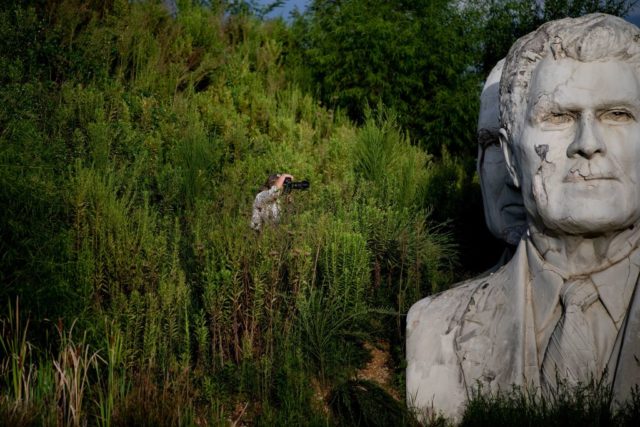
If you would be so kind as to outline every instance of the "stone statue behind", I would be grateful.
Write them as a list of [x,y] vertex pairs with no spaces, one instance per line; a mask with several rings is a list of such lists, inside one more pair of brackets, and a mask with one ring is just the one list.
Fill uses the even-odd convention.
[[485,83],[481,94],[477,136],[478,147],[477,168],[483,200],[485,219],[488,228],[493,235],[506,243],[506,247],[497,263],[488,272],[494,272],[508,261],[512,257],[520,238],[526,229],[526,220],[522,196],[519,189],[514,186],[506,168],[504,154],[500,146],[499,135],[500,126],[499,111],[499,83],[505,59],[499,61],[490,73]]
[[514,187],[520,188],[526,212],[527,231],[520,241],[512,259],[494,274],[463,283],[445,292],[421,300],[412,307],[407,317],[407,400],[421,411],[432,409],[454,418],[459,417],[473,388],[481,385],[484,392],[508,391],[512,385],[530,386],[545,394],[554,392],[558,380],[573,384],[606,378],[617,400],[627,399],[633,386],[640,383],[640,292],[636,291],[640,274],[640,35],[640,29],[619,18],[594,13],[580,18],[551,21],[516,42],[507,56],[500,84],[500,137],[507,170]]

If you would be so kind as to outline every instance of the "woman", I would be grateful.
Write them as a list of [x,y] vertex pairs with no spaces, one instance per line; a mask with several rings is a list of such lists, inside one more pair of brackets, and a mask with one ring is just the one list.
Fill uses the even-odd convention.
[[251,223],[251,228],[257,231],[261,230],[264,224],[277,224],[279,220],[280,208],[279,197],[282,191],[286,178],[293,180],[293,176],[289,174],[272,174],[267,179],[262,188],[261,192],[257,194],[253,206],[253,211]]

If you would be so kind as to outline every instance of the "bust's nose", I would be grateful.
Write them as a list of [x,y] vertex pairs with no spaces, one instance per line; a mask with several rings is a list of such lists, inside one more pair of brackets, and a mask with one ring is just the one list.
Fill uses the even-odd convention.
[[606,146],[598,126],[598,121],[592,113],[584,113],[579,116],[577,124],[577,128],[574,140],[567,149],[567,157],[572,158],[578,156],[588,159],[592,158],[597,154],[604,155],[606,152]]

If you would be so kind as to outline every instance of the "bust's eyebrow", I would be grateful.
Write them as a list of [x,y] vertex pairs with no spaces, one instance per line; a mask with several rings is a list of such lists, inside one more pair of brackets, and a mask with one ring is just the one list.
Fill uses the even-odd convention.
[[635,112],[640,110],[640,103],[634,100],[630,101],[631,100],[622,100],[617,102],[607,102],[597,106],[595,110],[602,110],[623,109],[627,109]]
[[552,111],[569,111],[572,109],[567,106],[561,106],[556,102],[550,99],[550,96],[547,94],[543,94],[536,99],[530,104],[529,111],[528,119],[533,122],[535,122],[541,119],[543,115],[547,114]]
[[[528,120],[534,123],[541,119],[545,115],[551,112],[574,112],[584,110],[585,106],[578,102],[569,102],[565,104],[561,104],[557,102],[548,94],[543,94],[531,102],[529,109]],[[640,101],[629,96],[614,100],[609,99],[598,104],[592,105],[588,107],[598,111],[619,108],[623,108],[640,113]]]

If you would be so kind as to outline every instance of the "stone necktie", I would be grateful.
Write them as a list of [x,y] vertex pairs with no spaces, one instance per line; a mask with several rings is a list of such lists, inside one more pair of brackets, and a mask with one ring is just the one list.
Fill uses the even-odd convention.
[[564,381],[568,385],[574,385],[580,382],[585,383],[594,378],[599,379],[597,350],[593,331],[593,327],[585,313],[594,303],[600,304],[597,290],[589,278],[574,280],[564,283],[560,293],[564,313],[558,322],[552,334],[546,350],[542,366],[542,383],[546,392],[553,392],[557,386],[557,380]]

